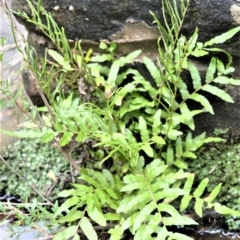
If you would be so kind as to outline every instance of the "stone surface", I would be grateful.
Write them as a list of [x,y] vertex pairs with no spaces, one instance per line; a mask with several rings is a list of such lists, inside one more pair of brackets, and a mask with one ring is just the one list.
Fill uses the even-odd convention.
[[[19,52],[15,44],[9,20],[2,7],[1,2],[0,3],[0,37],[3,37],[7,39],[7,41],[4,49],[0,49],[5,52],[3,56],[2,72],[0,72],[2,81],[8,80],[10,84],[10,88],[13,92],[19,89],[22,85],[21,79],[21,75],[16,72],[20,70],[22,61],[22,56]],[[19,109],[13,108],[4,108],[0,110],[0,128],[13,131],[19,128],[21,122],[23,118],[23,113]],[[3,146],[8,144],[16,140],[16,138],[5,135],[0,132],[0,154],[2,151]],[[26,36],[27,34],[24,26],[19,24],[16,22],[17,25],[22,34]],[[0,99],[5,98],[5,96],[0,92]],[[10,6],[11,0],[7,0],[7,2]]]
[[[42,0],[42,6],[48,11],[50,11],[53,17],[60,26],[64,27],[67,37],[72,40],[82,39],[82,47],[87,50],[91,47],[96,51],[99,40],[114,41],[118,43],[118,54],[123,55],[138,49],[142,49],[142,55],[156,59],[157,55],[157,46],[156,41],[159,35],[156,27],[153,23],[153,19],[149,12],[150,9],[162,22],[161,1],[157,0],[124,0],[120,1],[114,0],[85,0],[81,1],[73,0],[60,0],[52,1]],[[196,27],[199,29],[199,41],[204,42],[233,28],[240,25],[240,3],[236,0],[190,0],[190,6],[181,33],[188,37],[193,33]],[[235,104],[227,104],[217,99],[212,99],[216,115],[212,116],[209,114],[201,115],[197,120],[200,127],[199,132],[204,131],[211,131],[216,127],[222,128],[231,127],[235,135],[240,136],[240,112],[239,108],[240,102],[240,87],[234,87],[229,89],[229,93],[234,95]],[[234,58],[233,65],[236,70],[232,77],[240,78],[240,32],[234,38],[219,46],[230,52]],[[29,38],[32,44],[37,48],[42,49],[50,44],[46,39],[42,38],[33,25],[24,23],[31,32]],[[25,0],[13,0],[12,8],[14,9],[30,13]],[[207,66],[207,62],[196,62],[197,66],[204,72]],[[27,80],[25,84],[29,84]]]
[[[69,39],[86,39],[94,41],[98,41],[103,39],[107,39],[126,43],[127,42],[144,41],[142,40],[157,38],[157,34],[156,27],[153,23],[153,19],[149,12],[150,11],[156,14],[162,22],[161,4],[159,0],[124,0],[120,1],[116,0],[106,0],[102,1],[96,0],[87,1],[65,0],[52,1],[42,0],[42,6],[48,11],[50,11],[53,17],[60,26],[64,27],[67,35]],[[240,7],[236,1],[230,0],[191,0],[190,5],[183,29],[184,35],[191,35],[196,27],[199,27],[200,41],[205,41],[212,37],[220,34],[240,24]],[[14,0],[12,6],[14,10],[29,12],[27,5],[25,0]],[[240,54],[235,51],[239,49],[240,45],[239,41],[240,33],[231,41],[231,45],[225,44],[234,54]],[[29,29],[35,31],[35,27],[30,24],[25,23]]]

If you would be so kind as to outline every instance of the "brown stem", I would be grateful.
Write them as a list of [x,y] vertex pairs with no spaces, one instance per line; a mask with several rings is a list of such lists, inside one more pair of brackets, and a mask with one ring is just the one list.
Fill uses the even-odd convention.
[[81,169],[78,165],[68,153],[69,152],[65,151],[63,148],[62,149],[56,141],[54,145],[56,148],[57,146],[57,148],[61,153],[69,162],[78,172],[79,174],[81,170]]

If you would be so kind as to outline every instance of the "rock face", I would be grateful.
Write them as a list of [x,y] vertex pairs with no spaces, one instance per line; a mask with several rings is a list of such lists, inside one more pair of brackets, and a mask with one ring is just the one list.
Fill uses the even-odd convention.
[[[124,43],[128,42],[143,41],[147,39],[156,39],[158,35],[155,24],[153,26],[153,19],[149,12],[150,11],[156,14],[161,21],[162,19],[161,5],[159,0],[124,0],[120,1],[116,0],[106,0],[102,1],[96,0],[86,0],[82,1],[70,0],[62,0],[52,1],[42,0],[42,6],[51,13],[53,17],[60,26],[64,27],[67,35],[69,39],[82,39],[94,41],[98,41],[104,39],[112,40]],[[184,35],[191,35],[197,26],[199,30],[200,41],[207,40],[214,36],[218,35],[240,24],[240,7],[238,1],[228,0],[190,0],[190,6],[183,30]],[[25,0],[13,0],[12,9],[17,10],[28,12],[29,11]],[[239,34],[231,43],[226,45],[231,52],[236,54],[240,47]],[[25,23],[28,28],[35,31],[35,27],[29,24]]]
[[[42,0],[42,6],[51,13],[53,17],[60,26],[64,27],[67,37],[72,40],[83,39],[82,47],[87,49],[90,47],[96,49],[99,40],[112,40],[118,43],[119,53],[124,54],[128,53],[140,48],[144,51],[141,54],[152,58],[157,58],[157,46],[156,41],[159,35],[156,27],[153,23],[153,19],[149,12],[152,11],[162,22],[161,1],[157,0],[93,0],[84,0],[80,1],[74,0],[58,0],[52,1]],[[199,30],[199,40],[203,42],[208,40],[235,27],[240,25],[240,4],[238,0],[190,0],[190,7],[187,14],[182,31],[185,36],[190,36],[194,31],[197,26]],[[240,78],[240,32],[230,41],[220,46],[230,52],[234,58],[234,66],[236,70],[234,77]],[[240,111],[237,107],[240,103],[240,89],[235,87],[234,90],[234,99],[237,104],[231,105],[217,102],[217,110],[223,113],[231,107],[233,108],[230,113],[236,112],[236,116],[240,117]],[[24,22],[25,26],[30,30],[30,34],[31,42],[36,45],[47,45],[38,36],[34,25]],[[12,8],[16,11],[20,10],[29,13],[26,0],[13,0]],[[226,128],[225,120],[220,116],[222,124],[217,127]],[[228,123],[233,128],[239,129],[238,123]],[[209,131],[209,126],[202,128]],[[214,117],[213,121],[217,121],[218,117]],[[215,128],[216,124],[210,124]],[[240,129],[238,134],[240,135]]]

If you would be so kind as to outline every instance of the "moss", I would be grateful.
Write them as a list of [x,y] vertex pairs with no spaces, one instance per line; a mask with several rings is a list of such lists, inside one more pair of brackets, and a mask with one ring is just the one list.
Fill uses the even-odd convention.
[[[225,144],[220,144],[210,148],[202,148],[198,153],[198,159],[189,163],[189,167],[190,171],[195,172],[197,176],[201,179],[207,177],[209,178],[208,193],[210,193],[217,184],[221,182],[222,186],[221,191],[217,199],[220,203],[225,205],[233,209],[240,211],[240,155],[239,157],[240,149],[240,144],[227,145]],[[230,230],[235,230],[240,229],[240,219],[233,219],[233,217],[226,217],[226,222]]]
[[[35,197],[40,198],[37,193],[33,191],[29,184],[33,186],[43,195],[50,199],[56,198],[57,194],[63,187],[68,177],[65,173],[69,168],[68,163],[58,151],[50,145],[40,143],[40,141],[31,139],[27,140],[20,140],[11,145],[5,147],[3,156],[14,170],[15,170],[27,180],[25,182],[9,169],[4,163],[0,163],[0,189],[5,190],[7,194],[20,196],[23,201]],[[52,180],[48,176],[50,172],[54,173],[57,179],[57,183]]]

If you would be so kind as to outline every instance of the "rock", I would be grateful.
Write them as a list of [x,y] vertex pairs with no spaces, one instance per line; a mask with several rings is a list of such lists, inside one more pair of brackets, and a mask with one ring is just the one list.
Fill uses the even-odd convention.
[[[2,7],[0,2],[0,21],[1,25],[0,30],[0,37],[3,37],[7,39],[5,46],[0,51],[4,51],[2,62],[2,68],[0,72],[1,77],[1,81],[6,82],[4,81],[8,80],[10,87],[11,92],[15,92],[22,87],[21,74],[18,73],[21,67],[22,60],[22,56],[19,52],[16,45],[15,45],[11,27],[9,20]],[[14,131],[20,128],[20,125],[24,118],[23,112],[19,109],[13,107],[9,108],[4,107],[0,109],[0,128],[10,131]],[[9,144],[17,140],[16,138],[5,135],[0,132],[0,153],[3,154],[2,150],[4,146]],[[27,33],[23,25],[20,25],[16,20],[17,27],[25,37]],[[7,97],[0,91],[0,100]],[[6,0],[7,4],[9,5],[11,4],[11,0]]]
[[[158,35],[157,27],[153,23],[153,19],[149,12],[150,11],[156,14],[162,22],[162,14],[161,5],[159,0],[137,0],[124,0],[120,1],[116,0],[109,0],[101,1],[97,0],[85,1],[67,0],[52,1],[42,0],[42,6],[51,13],[53,17],[60,26],[64,27],[68,38],[73,40],[80,39],[95,41],[95,42],[104,39],[113,40],[125,44],[129,42],[135,43],[140,41],[143,42],[147,40],[157,39]],[[240,7],[236,1],[228,0],[191,0],[190,5],[183,29],[183,33],[188,36],[192,34],[195,28],[198,27],[201,41],[205,41],[212,37],[220,34],[240,24]],[[231,42],[224,45],[229,49],[232,54],[239,55],[238,51],[240,45],[239,41],[240,33]],[[13,0],[12,8],[17,11],[29,12],[27,5],[25,0]],[[25,23],[28,28],[35,32],[35,26]]]
[[[138,49],[142,49],[142,55],[156,59],[157,55],[157,46],[156,42],[159,35],[155,24],[153,24],[153,19],[148,10],[153,12],[162,21],[161,1],[157,0],[124,0],[120,1],[114,0],[106,0],[102,1],[96,0],[87,1],[65,0],[52,1],[42,0],[42,6],[51,13],[53,17],[60,26],[64,27],[67,37],[72,40],[82,39],[82,47],[87,50],[91,46],[96,51],[99,40],[112,40],[118,43],[118,54],[123,55]],[[204,42],[233,28],[240,25],[240,5],[238,0],[190,0],[190,6],[181,33],[188,37],[192,35],[197,26],[199,30],[199,41]],[[231,127],[240,135],[238,120],[240,112],[238,106],[240,103],[240,91],[239,87],[235,87],[229,91],[233,93],[236,104],[227,104],[215,98],[213,103],[216,114],[214,117],[207,114],[197,119],[200,124],[200,131],[211,130],[216,127],[222,128]],[[240,32],[229,41],[219,46],[230,52],[234,58],[233,65],[236,70],[232,77],[240,78],[240,69],[239,65],[240,61]],[[41,35],[31,23],[24,22],[25,26],[30,30],[30,40],[34,46],[44,48],[50,44],[47,40],[41,40],[40,35]],[[13,0],[12,8],[17,11],[19,10],[29,13],[29,9],[26,4],[26,0]],[[197,65],[206,69],[206,63],[201,62],[197,62]],[[206,121],[206,119],[211,119],[211,121]]]

